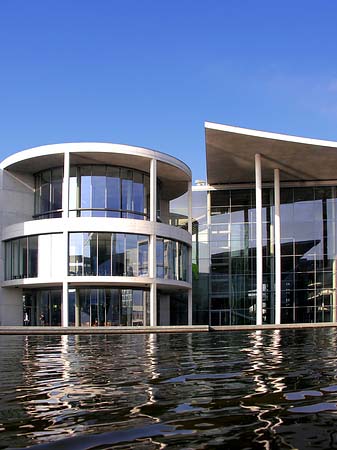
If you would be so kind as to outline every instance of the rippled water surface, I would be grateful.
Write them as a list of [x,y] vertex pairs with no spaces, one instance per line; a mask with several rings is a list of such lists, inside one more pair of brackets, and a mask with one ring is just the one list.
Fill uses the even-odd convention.
[[219,448],[242,449],[337,448],[337,334],[335,329],[313,329],[189,334],[65,336],[0,336],[0,449],[31,447],[41,450],[46,449],[190,449]]

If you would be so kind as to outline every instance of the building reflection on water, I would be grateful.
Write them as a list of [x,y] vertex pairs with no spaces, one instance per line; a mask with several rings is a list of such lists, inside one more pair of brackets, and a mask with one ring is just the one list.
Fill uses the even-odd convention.
[[[337,375],[336,330],[279,330],[198,334],[174,334],[75,336],[38,336],[1,338],[0,353],[4,363],[0,378],[0,385],[4,394],[1,400],[0,434],[2,445],[22,447],[82,435],[96,435],[98,447],[101,434],[127,430],[142,430],[149,426],[166,425],[170,432],[145,437],[139,441],[153,448],[176,447],[196,448],[203,445],[221,445],[226,448],[235,448],[235,442],[249,447],[271,449],[278,445],[289,447],[294,446],[296,426],[301,423],[304,439],[314,430],[323,442],[320,448],[327,448],[324,443],[328,433],[325,422],[335,420],[335,411],[310,416],[296,412],[299,406],[319,405],[324,402],[333,407],[337,390],[335,379]],[[300,394],[308,390],[318,394],[308,398]]]

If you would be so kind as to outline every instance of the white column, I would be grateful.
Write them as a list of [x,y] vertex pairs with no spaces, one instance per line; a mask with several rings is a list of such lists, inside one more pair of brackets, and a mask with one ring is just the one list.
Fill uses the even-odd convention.
[[62,302],[62,326],[64,327],[68,327],[68,282],[66,281],[63,282]]
[[192,300],[192,289],[188,289],[188,325],[192,325],[193,323],[192,317],[193,317]]
[[332,218],[333,222],[332,231],[333,229],[332,236],[332,249],[333,253],[332,274],[332,286],[333,290],[332,295],[332,321],[335,322],[337,321],[337,310],[336,312],[337,304],[337,296],[336,291],[337,287],[337,283],[336,258],[337,258],[336,251],[336,225],[337,227],[336,220],[336,189],[334,186],[332,189]]
[[190,182],[188,182],[188,232],[192,234],[192,183]]
[[[192,181],[188,182],[188,231],[191,235],[192,233]],[[192,318],[193,314],[192,303],[192,289],[188,289],[188,325],[192,325],[193,320]],[[192,283],[192,248],[190,248],[188,252],[188,265],[189,269],[188,278],[189,282]]]
[[[62,295],[62,326],[67,328],[68,324],[68,284],[67,280],[68,274],[68,233],[67,228],[63,233],[63,261],[64,273]],[[62,207],[63,211],[62,216],[64,218],[68,218],[69,214],[69,183],[70,161],[70,153],[65,151],[64,156],[64,168],[62,198]]]
[[263,292],[262,288],[263,280],[263,268],[262,229],[262,186],[261,163],[261,155],[256,153],[255,158],[255,181],[256,203],[256,324],[261,326],[262,322],[262,300]]
[[[157,275],[156,270],[156,227],[154,223],[153,232],[150,237],[149,260],[149,274],[152,281],[150,288],[150,326],[157,326],[157,288],[156,279]],[[157,216],[157,161],[153,158],[150,163],[150,221],[156,222]]]
[[281,238],[280,215],[280,174],[279,169],[274,169],[274,215],[275,213],[274,222],[275,244],[275,324],[281,324]]
[[156,282],[152,282],[154,283],[151,283],[150,292],[150,326],[157,326],[157,287]]
[[75,326],[78,327],[80,326],[80,303],[79,294],[79,290],[80,289],[76,288],[75,297]]
[[70,162],[70,153],[65,151],[64,156],[64,170],[63,181],[62,202],[62,206],[63,212],[62,217],[65,218],[69,216],[69,184]]
[[150,221],[156,222],[157,214],[157,161],[153,158],[150,163]]

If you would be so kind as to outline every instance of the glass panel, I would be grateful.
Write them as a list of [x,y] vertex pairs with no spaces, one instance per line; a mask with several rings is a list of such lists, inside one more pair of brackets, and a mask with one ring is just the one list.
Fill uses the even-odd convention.
[[138,273],[138,256],[137,235],[129,234],[126,235],[126,275],[129,276],[136,276]]
[[61,291],[50,291],[50,321],[49,325],[52,326],[61,326],[61,302],[62,304],[61,298],[62,296]]
[[120,289],[111,289],[107,290],[110,293],[107,297],[107,325],[109,326],[120,325],[121,321],[120,316],[120,303],[121,303],[120,299],[121,295],[120,293]]
[[[80,172],[81,187],[80,192],[80,207],[86,209],[90,209],[92,205],[91,204],[91,166],[86,166],[88,167],[81,167]],[[92,212],[88,211],[82,211],[80,216],[90,216]]]
[[89,293],[90,301],[90,325],[93,326],[98,326],[98,296],[99,290],[97,289],[90,289],[90,295]]
[[[122,185],[122,210],[125,211],[132,211],[133,209],[133,197],[132,199],[133,193],[132,170],[125,169],[121,169]],[[122,217],[128,218],[133,217],[132,214],[126,212],[124,213],[123,213]]]
[[70,233],[69,236],[69,275],[76,275],[80,276],[84,274],[83,267],[83,261],[84,263],[83,257],[84,253],[83,252],[83,233]]
[[148,269],[148,255],[149,243],[149,239],[147,236],[139,235],[138,238],[138,276],[148,276],[149,272]]
[[63,174],[63,170],[62,168],[52,169],[52,174],[51,195],[51,209],[54,210],[62,209],[62,190]]
[[122,289],[121,292],[121,325],[128,326],[132,326],[132,320],[133,298],[133,293],[131,289]]
[[125,271],[125,238],[124,234],[118,233],[112,235],[112,276],[123,276]]
[[188,193],[186,193],[177,198],[170,201],[169,203],[170,225],[187,229],[188,223]]
[[106,326],[106,294],[108,290],[106,289],[98,289],[98,295],[97,316],[97,325],[100,326]]
[[98,233],[98,275],[103,276],[111,276],[111,233]]
[[52,171],[48,170],[41,173],[41,188],[40,211],[38,211],[38,213],[42,213],[46,212],[50,210],[50,194],[51,176],[51,172]]
[[79,206],[79,188],[77,176],[77,168],[75,167],[70,167],[69,189],[69,211],[70,209],[69,216],[72,217],[76,217],[77,213],[76,211],[71,211],[77,209]]
[[[104,209],[106,206],[106,171],[105,166],[93,166],[92,171],[92,177],[91,181],[92,185],[92,208],[100,208]],[[105,211],[92,211],[92,215],[96,217],[105,216]]]
[[136,212],[143,213],[144,211],[144,193],[143,176],[142,174],[134,171],[133,174],[133,210]]
[[5,242],[5,279],[8,280],[12,279],[11,261],[12,243],[11,241],[7,241],[9,242]]
[[83,233],[83,245],[84,267],[84,275],[94,276],[97,275],[97,233]]
[[39,306],[38,304],[39,315],[38,319],[37,324],[41,326],[50,325],[50,291],[40,291],[38,295],[39,299]]
[[[144,219],[149,219],[150,213],[150,181],[148,176],[144,174],[143,173],[144,189],[144,214],[146,214],[146,218],[145,216]],[[157,194],[160,203],[160,193],[158,189]]]
[[11,273],[12,271],[12,278],[15,279],[20,278],[20,259],[19,261],[20,255],[20,239],[16,239],[12,241],[12,265],[11,263],[12,268]]
[[91,325],[90,318],[90,289],[79,289],[79,295],[80,315],[80,324],[83,326],[89,326]]
[[[149,314],[149,292],[141,289],[136,289],[116,288],[112,289],[108,288],[79,288],[76,295],[79,301],[78,306],[80,314],[80,325],[85,326],[118,326],[122,325],[131,326],[138,326],[148,324]],[[52,304],[55,304],[55,300],[52,300]],[[55,297],[58,300],[57,294]]]
[[41,209],[41,174],[36,174],[35,177],[35,183],[34,202],[34,214],[36,215],[40,213]]
[[32,236],[28,237],[28,277],[37,277],[38,275],[38,236]]
[[160,278],[164,278],[164,242],[163,238],[157,238],[156,243],[156,253],[157,273],[157,277]]
[[144,310],[145,310],[144,306],[143,291],[139,290],[134,290],[133,293],[133,300],[132,321],[132,325],[135,326],[143,326],[144,324]]
[[107,167],[107,178],[106,182],[107,196],[107,208],[114,211],[108,211],[107,214],[108,217],[120,217],[121,202],[120,181],[119,168]]

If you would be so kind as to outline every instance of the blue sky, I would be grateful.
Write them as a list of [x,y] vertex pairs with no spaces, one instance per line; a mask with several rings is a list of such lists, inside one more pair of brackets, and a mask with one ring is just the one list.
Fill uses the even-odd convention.
[[185,161],[193,169],[193,179],[205,177],[204,121],[208,121],[310,137],[337,140],[337,3],[330,0],[267,1],[260,0],[0,0],[0,158],[22,149],[49,143],[77,141],[104,141],[144,146],[169,153]]

